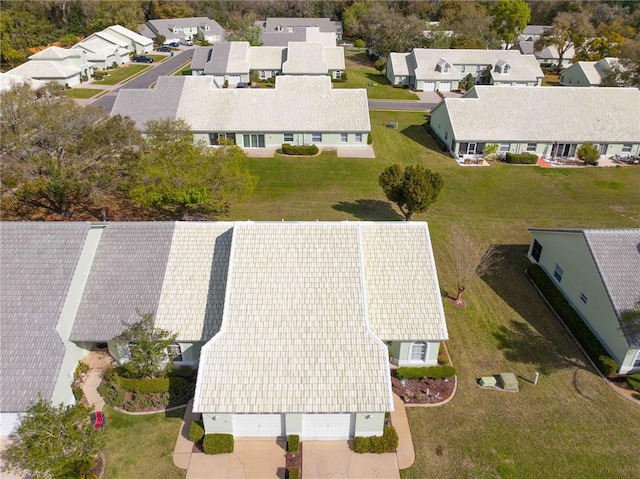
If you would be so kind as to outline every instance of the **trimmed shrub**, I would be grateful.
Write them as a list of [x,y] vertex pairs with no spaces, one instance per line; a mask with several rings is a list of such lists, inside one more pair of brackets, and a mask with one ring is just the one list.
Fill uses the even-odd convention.
[[96,71],[91,75],[93,79],[98,80],[98,81],[103,79],[105,75],[106,74],[100,71]]
[[365,42],[361,39],[357,39],[356,41],[355,39],[354,46],[356,48],[365,48]]
[[232,453],[234,449],[234,437],[230,434],[205,434],[203,441],[204,454],[217,454]]
[[204,428],[202,426],[198,421],[192,421],[189,431],[189,437],[192,442],[197,443],[201,441],[204,438],[205,434]]
[[300,442],[299,435],[290,435],[288,436],[287,447],[287,451],[293,453],[297,453],[299,450],[299,444]]
[[640,373],[638,374],[632,374],[627,376],[626,378],[626,382],[629,388],[637,392],[640,392]]
[[81,387],[72,387],[72,391],[75,399],[77,401],[81,400],[83,396],[83,391]]
[[142,394],[163,393],[178,389],[184,386],[188,382],[185,378],[177,376],[173,376],[175,377],[150,379],[132,379],[120,377],[117,379],[122,388],[135,393]]
[[394,427],[385,425],[383,431],[383,436],[361,437],[355,437],[353,442],[354,452],[359,453],[374,453],[379,454],[396,451],[398,444],[398,436]]
[[299,479],[300,477],[300,469],[296,467],[288,469],[288,479]]
[[538,158],[537,155],[529,153],[522,153],[518,154],[509,152],[507,152],[503,161],[507,163],[514,164],[535,164]]
[[187,365],[183,365],[178,368],[173,369],[167,374],[171,377],[181,377],[187,379],[193,378],[195,369],[192,367]]
[[369,132],[367,139],[367,144],[369,145],[373,144],[373,139],[372,132]]
[[573,334],[600,371],[606,376],[611,376],[615,374],[617,370],[617,364],[580,316],[568,302],[560,291],[539,265],[535,264],[529,267],[527,271],[529,276],[536,285],[546,299],[562,320],[567,327]]
[[456,375],[455,368],[445,365],[439,365],[441,366],[421,367],[401,367],[397,369],[397,377],[401,379],[422,379],[426,378],[433,379],[439,379],[452,377]]
[[440,148],[442,152],[448,152],[448,147],[444,142],[433,130],[428,122],[425,122],[423,126],[424,126],[425,130],[429,133],[436,142]]
[[282,150],[283,154],[290,155],[309,156],[313,156],[318,154],[319,150],[317,146],[313,145],[293,146],[285,142],[282,146]]
[[592,143],[584,143],[578,148],[576,153],[578,158],[586,163],[586,164],[593,165],[597,163],[600,157],[600,153],[597,147]]

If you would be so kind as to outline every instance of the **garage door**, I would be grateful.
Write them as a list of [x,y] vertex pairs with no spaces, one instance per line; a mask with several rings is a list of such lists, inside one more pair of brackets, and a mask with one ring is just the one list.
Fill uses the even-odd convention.
[[231,75],[227,78],[229,78],[228,83],[229,81],[229,85],[237,85],[240,81],[241,83],[241,76],[239,75]]
[[440,82],[439,86],[439,90],[442,91],[451,91],[451,82]]
[[254,437],[280,437],[285,435],[284,430],[284,423],[285,425],[284,415],[280,414],[236,414],[233,418],[233,431],[234,435],[239,437],[243,436]]
[[302,417],[302,430],[301,439],[306,440],[345,440],[353,437],[355,429],[355,421],[352,414],[345,413],[343,414],[304,414]]
[[219,88],[222,88],[223,85],[225,80],[224,81],[224,76],[219,76],[215,75],[214,78],[215,83],[217,84]]
[[422,90],[425,91],[435,91],[435,82],[423,82],[422,85]]

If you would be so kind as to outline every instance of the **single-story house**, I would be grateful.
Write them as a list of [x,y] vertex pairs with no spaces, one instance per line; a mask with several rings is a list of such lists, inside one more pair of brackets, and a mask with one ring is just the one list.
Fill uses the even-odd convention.
[[[527,55],[533,54],[540,65],[545,67],[558,66],[560,60],[560,56],[557,47],[553,45],[547,46],[539,51],[535,51],[534,41],[530,40],[523,40],[513,47],[513,49],[521,52],[522,54]],[[573,59],[575,55],[575,48],[571,45],[564,54],[562,61],[561,68],[567,68],[573,63]]]
[[118,66],[124,64],[129,63],[130,59],[129,51],[126,47],[115,44],[98,36],[93,36],[80,42],[71,48],[85,52],[87,61],[92,64],[95,70],[102,70],[111,69],[114,65]]
[[71,87],[89,79],[93,72],[94,67],[88,60],[86,55],[83,51],[72,49],[66,49],[55,46],[51,46],[42,50],[35,54],[30,56],[28,61],[6,73],[17,77],[28,78],[45,83],[55,82],[61,85]]
[[326,36],[316,28],[308,27],[307,41],[297,42],[290,42],[285,46],[252,46],[247,42],[221,42],[211,47],[195,49],[191,65],[192,75],[213,75],[220,86],[225,82],[232,86],[241,82],[248,83],[252,74],[258,74],[260,79],[267,79],[280,74],[301,75],[328,75],[335,79],[341,77],[345,69],[344,47],[335,47],[335,40],[327,41]]
[[119,25],[113,25],[103,30],[102,33],[119,40],[124,41],[129,52],[135,54],[145,54],[153,51],[153,40],[143,36],[138,33],[128,29]]
[[483,86],[476,86],[460,98],[446,98],[432,109],[430,121],[431,128],[447,146],[451,154],[457,159],[482,157],[486,144],[499,144],[499,153],[533,153],[542,158],[575,158],[577,149],[581,144],[589,142],[597,145],[602,156],[640,154],[640,122],[630,121],[640,110],[640,90],[635,88],[505,87],[499,88]]
[[607,76],[618,63],[618,58],[607,57],[599,61],[579,61],[561,72],[560,79],[560,84],[564,86],[591,87],[597,87],[605,80]]
[[220,135],[229,138],[242,148],[280,148],[283,143],[295,145],[309,145],[314,144],[320,148],[342,148],[367,149],[367,136],[371,129],[366,91],[362,89],[331,89],[331,79],[327,76],[291,76],[284,75],[276,77],[275,89],[232,89],[218,88],[213,76],[160,77],[155,89],[129,89],[120,91],[110,114],[127,116],[135,121],[137,128],[144,131],[147,120],[162,118],[181,118],[189,124],[196,140],[216,146]]
[[532,238],[528,253],[529,260],[540,265],[618,364],[618,374],[640,373],[640,330],[633,330],[623,319],[624,314],[633,309],[640,300],[640,229],[553,229],[529,228]]
[[538,40],[547,29],[551,28],[551,26],[535,25],[527,25],[522,32],[518,37],[518,41],[533,41]]
[[264,21],[258,21],[254,22],[262,29],[260,40],[264,46],[285,46],[291,41],[308,41],[304,36],[307,27],[314,27],[318,28],[320,32],[325,33],[333,34],[334,41],[338,41],[342,40],[343,29],[341,21],[333,21],[329,18],[268,18]]
[[21,76],[8,73],[4,73],[0,72],[0,92],[5,91],[11,89],[13,85],[20,84],[18,85],[27,84],[34,90],[36,90],[46,85],[46,82],[38,80],[34,80],[28,77]]
[[28,60],[47,61],[70,67],[74,67],[80,70],[82,79],[82,77],[89,79],[93,73],[93,65],[87,60],[86,55],[83,51],[76,49],[68,49],[52,46],[42,50],[35,54],[30,56]]
[[225,30],[214,20],[204,17],[193,17],[189,18],[159,19],[150,20],[145,24],[139,27],[140,34],[153,40],[159,35],[165,36],[164,44],[175,42],[179,42],[186,39],[205,41],[209,43],[216,43],[224,40],[225,36]]
[[[299,435],[306,440],[330,440],[382,434],[385,413],[393,410],[389,362],[399,365],[437,365],[439,345],[448,338],[427,223],[338,222],[268,223],[240,222],[0,223],[2,271],[0,319],[3,331],[3,360],[0,364],[0,407],[3,436],[10,434],[39,392],[56,403],[74,403],[70,386],[75,363],[93,348],[104,342],[115,359],[124,359],[126,353],[112,340],[140,317],[137,312],[153,314],[156,326],[176,333],[178,338],[168,350],[177,364],[199,365],[194,411],[203,413],[206,432],[228,432],[240,437]],[[32,348],[24,348],[25,337]]]
[[475,84],[534,86],[540,86],[544,75],[534,56],[521,54],[513,50],[434,49],[415,48],[409,53],[390,53],[386,65],[386,76],[393,85],[406,85],[417,90],[430,91],[447,91],[460,89],[461,83],[469,74],[473,75]]

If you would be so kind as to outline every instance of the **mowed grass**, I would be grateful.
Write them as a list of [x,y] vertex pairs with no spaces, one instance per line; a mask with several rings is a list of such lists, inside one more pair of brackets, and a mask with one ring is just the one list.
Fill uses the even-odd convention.
[[108,70],[109,75],[104,77],[104,79],[99,81],[94,80],[93,83],[98,84],[110,85],[114,85],[119,83],[124,80],[133,76],[149,68],[149,64],[131,64],[126,66],[122,66],[116,69]]
[[[247,159],[247,167],[260,179],[254,197],[233,207],[227,220],[402,220],[385,199],[376,179],[384,167],[396,162],[403,165],[419,163],[443,175],[445,186],[436,203],[425,213],[413,218],[429,222],[442,294],[454,292],[456,285],[450,262],[449,227],[454,223],[461,224],[476,240],[494,243],[505,258],[494,275],[472,280],[465,295],[470,305],[459,309],[444,300],[450,338],[448,346],[459,375],[459,389],[452,403],[441,407],[408,409],[417,462],[401,474],[404,479],[432,477],[453,478],[590,478],[637,477],[637,446],[640,442],[640,407],[616,395],[597,375],[524,277],[529,227],[640,227],[640,167],[614,168],[550,169],[492,163],[490,167],[459,167],[452,158],[442,155],[422,128],[426,115],[409,112],[375,112],[370,112],[377,159],[346,159],[327,154],[314,158]],[[520,376],[520,393],[510,393],[479,389],[475,383],[476,378],[508,371]],[[537,370],[542,375],[536,387],[528,382]],[[383,124],[396,120],[400,127],[394,131]]]
[[72,88],[74,89],[65,90],[65,96],[75,99],[86,99],[91,98],[96,95],[104,91],[100,89],[86,88]]
[[181,425],[181,419],[184,414],[184,408],[172,412],[138,416],[122,414],[108,407],[105,409],[106,419],[106,425],[103,432],[106,437],[106,470],[103,478],[109,479],[152,478],[175,479],[184,479],[187,472],[174,467],[172,455]]
[[333,88],[363,88],[367,90],[368,99],[419,100],[419,97],[410,91],[402,88],[393,88],[385,75],[375,69],[364,51],[345,50],[345,55],[346,69],[348,82],[332,82]]

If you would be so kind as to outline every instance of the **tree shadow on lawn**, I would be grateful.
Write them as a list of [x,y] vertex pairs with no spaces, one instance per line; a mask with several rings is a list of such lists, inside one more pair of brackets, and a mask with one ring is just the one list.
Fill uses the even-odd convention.
[[435,141],[428,133],[422,125],[411,125],[401,130],[401,134],[419,144],[425,148],[438,152],[440,152],[439,148]]
[[482,276],[485,283],[526,321],[526,323],[512,320],[508,326],[501,326],[492,334],[498,343],[498,348],[503,351],[505,358],[511,361],[534,365],[544,375],[560,369],[573,368],[588,369],[587,363],[576,361],[574,352],[569,349],[572,341],[563,328],[557,321],[524,273],[529,262],[526,256],[528,245],[498,245],[495,252],[504,258],[496,267],[494,273]]
[[402,220],[404,217],[394,210],[390,203],[382,200],[366,199],[359,199],[354,202],[349,202],[343,201],[333,205],[332,208],[338,211],[349,213],[360,220],[371,221],[395,221]]

